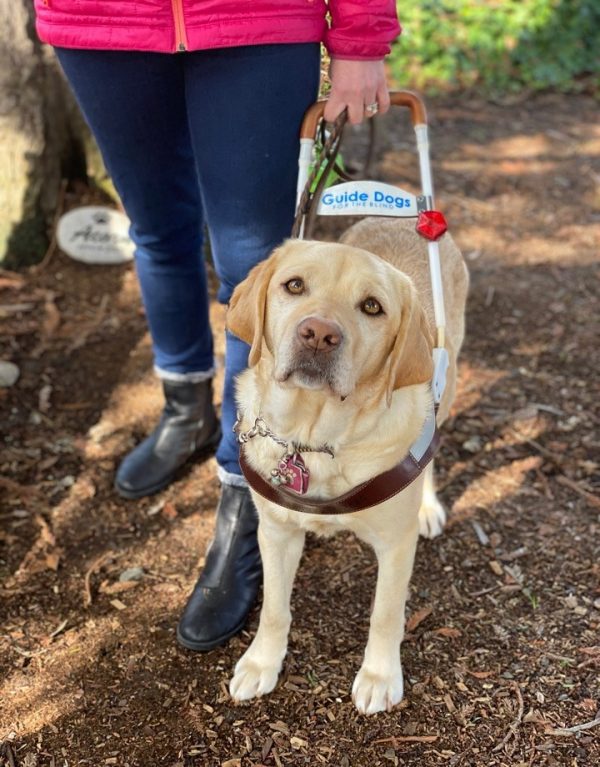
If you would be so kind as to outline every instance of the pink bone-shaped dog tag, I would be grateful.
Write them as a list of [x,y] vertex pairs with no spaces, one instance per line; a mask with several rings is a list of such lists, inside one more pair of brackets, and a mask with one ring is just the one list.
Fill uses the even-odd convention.
[[300,454],[297,452],[292,455],[289,455],[282,459],[279,465],[279,472],[282,479],[282,484],[298,494],[305,494],[308,489],[310,473]]

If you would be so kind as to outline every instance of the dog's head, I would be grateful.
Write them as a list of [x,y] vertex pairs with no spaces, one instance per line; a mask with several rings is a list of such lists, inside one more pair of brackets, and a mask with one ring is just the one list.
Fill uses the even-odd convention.
[[256,266],[233,293],[227,316],[227,326],[232,333],[251,345],[249,364],[254,366],[265,352],[271,353],[274,363],[274,377],[281,385],[316,390],[326,390],[344,399],[360,385],[367,384],[382,390],[390,403],[393,390],[428,381],[432,375],[432,341],[427,321],[412,283],[407,276],[383,260],[364,250],[345,245],[308,241],[289,240],[265,261]]

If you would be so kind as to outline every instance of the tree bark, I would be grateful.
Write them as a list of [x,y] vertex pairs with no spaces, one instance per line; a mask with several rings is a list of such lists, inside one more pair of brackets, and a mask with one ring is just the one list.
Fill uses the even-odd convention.
[[33,263],[41,259],[48,245],[48,225],[55,213],[62,178],[86,178],[85,147],[87,130],[56,62],[52,50],[38,41],[35,31],[33,9],[30,0],[0,0],[0,265],[11,268]]

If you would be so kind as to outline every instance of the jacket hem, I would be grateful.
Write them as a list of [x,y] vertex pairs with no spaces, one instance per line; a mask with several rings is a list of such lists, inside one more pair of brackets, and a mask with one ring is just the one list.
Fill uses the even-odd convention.
[[[126,39],[114,33],[118,28],[106,23],[79,24],[75,27],[70,27],[59,21],[55,22],[38,16],[35,28],[41,41],[57,47],[104,50],[125,50],[167,53],[176,53],[174,29],[166,40],[164,27],[142,26],[128,27]],[[326,22],[320,18],[294,19],[293,34],[289,28],[289,17],[277,18],[277,26],[264,32],[259,32],[245,21],[232,19],[229,23],[217,22],[195,26],[191,24],[185,27],[189,51],[206,50],[250,45],[322,42],[326,32]]]

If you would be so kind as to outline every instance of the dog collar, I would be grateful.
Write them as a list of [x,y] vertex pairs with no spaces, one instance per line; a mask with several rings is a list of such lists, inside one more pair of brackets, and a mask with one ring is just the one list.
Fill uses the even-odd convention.
[[431,409],[420,435],[410,448],[405,458],[394,467],[358,485],[342,495],[332,499],[314,499],[302,497],[280,485],[275,485],[266,480],[248,464],[245,454],[245,444],[240,444],[240,465],[243,474],[251,488],[265,499],[290,510],[305,513],[324,515],[346,514],[361,511],[387,501],[410,485],[422,472],[433,457],[439,445],[439,439],[434,410]]

